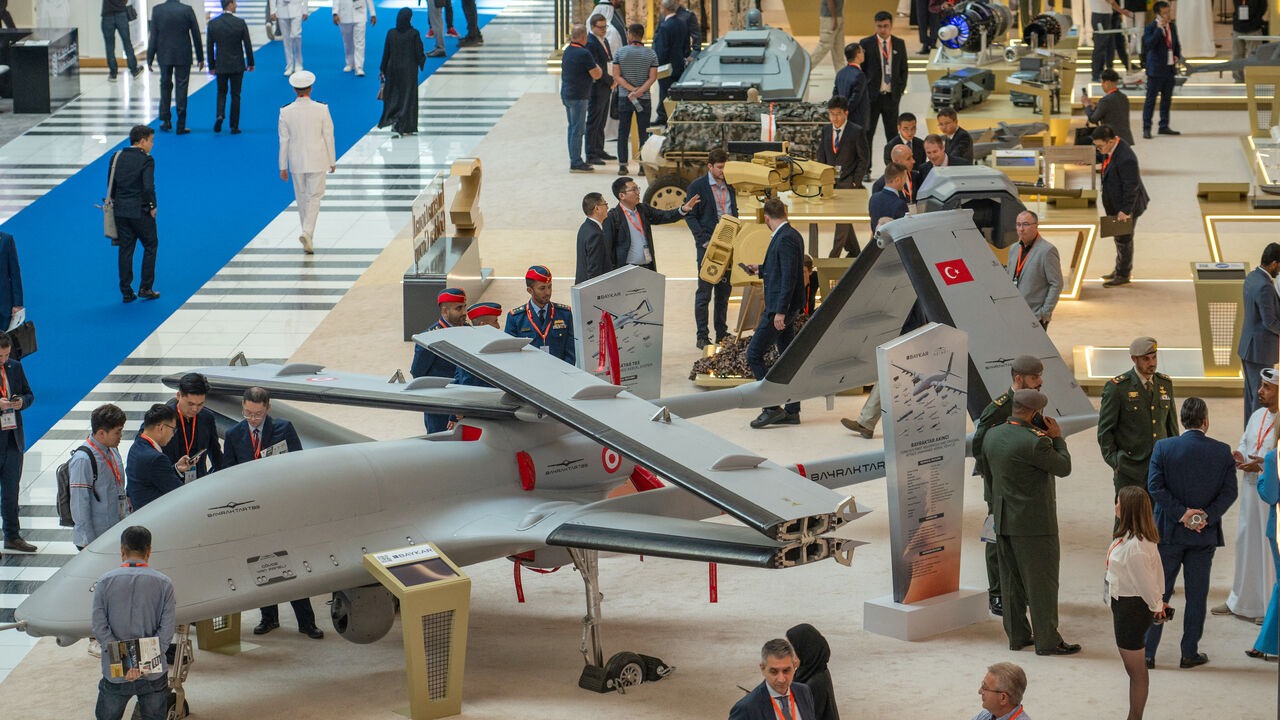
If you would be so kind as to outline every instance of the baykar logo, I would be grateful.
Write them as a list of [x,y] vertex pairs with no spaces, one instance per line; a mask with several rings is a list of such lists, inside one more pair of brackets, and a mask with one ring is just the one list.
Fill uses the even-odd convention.
[[973,277],[962,259],[956,259],[954,260],[938,263],[937,262],[936,266],[945,284],[950,285],[973,281]]

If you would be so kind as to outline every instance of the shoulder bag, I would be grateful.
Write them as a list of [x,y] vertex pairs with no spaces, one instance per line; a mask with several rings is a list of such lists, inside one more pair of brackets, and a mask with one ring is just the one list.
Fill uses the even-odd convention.
[[106,237],[114,240],[118,237],[114,214],[114,201],[112,196],[114,183],[114,175],[119,152],[119,150],[112,158],[107,191],[107,195],[103,200],[102,205],[98,206],[103,210],[104,233]]

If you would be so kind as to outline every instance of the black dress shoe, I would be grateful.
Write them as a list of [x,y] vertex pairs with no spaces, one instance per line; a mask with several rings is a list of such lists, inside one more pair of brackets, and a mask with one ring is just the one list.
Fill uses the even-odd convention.
[[[1189,668],[1199,666],[1208,663],[1209,659],[1205,653],[1199,653],[1192,657],[1181,657],[1179,665],[1180,668]],[[9,548],[8,543],[6,543],[6,548]]]
[[307,629],[299,629],[299,632],[306,635],[310,638],[315,639],[322,639],[324,636],[324,632],[316,626],[313,626]]
[[223,117],[218,117],[215,121],[213,128],[214,132],[217,133],[221,132]]
[[776,422],[776,424],[795,425],[800,425],[800,416],[798,412],[794,413],[787,412],[784,417]]
[[1105,288],[1120,286],[1131,282],[1129,277],[1118,277],[1114,276],[1106,281],[1101,285]]
[[37,551],[37,547],[29,543],[20,537],[12,540],[5,540],[3,549],[29,553],[33,553]]
[[1043,651],[1036,649],[1036,655],[1070,655],[1075,654],[1081,651],[1081,646],[1078,644],[1069,644],[1064,641],[1060,641],[1058,645],[1048,650]]
[[122,298],[123,303],[130,303],[136,300],[137,296],[133,294],[123,295]]
[[1163,135],[1171,135],[1176,136],[1182,134],[1179,132],[1167,127],[1163,127],[1158,129],[1158,134]]
[[997,597],[989,601],[989,610],[992,615],[1003,617],[1002,599]]
[[587,161],[588,164],[595,166],[602,166],[606,165],[605,160],[598,158],[592,158]]
[[720,335],[717,335],[716,342],[717,345],[722,344],[731,337],[728,333]]
[[1144,139],[1152,139],[1152,134],[1150,130],[1143,130],[1143,131],[1142,135]]
[[192,131],[188,128],[180,127],[175,130],[175,135],[183,135],[188,134]]
[[165,122],[167,123],[163,123],[159,126],[159,130],[167,132],[172,130],[172,124]]
[[230,133],[232,135],[237,135],[243,133],[241,132],[243,131],[238,128],[231,128]]
[[704,335],[699,335],[696,340],[696,347],[700,350],[704,348],[711,343],[709,337]]
[[268,633],[273,630],[278,628],[279,626],[278,622],[274,623],[270,623],[264,620],[262,621],[254,628],[253,633],[256,635],[263,635]]
[[608,161],[612,161],[617,159],[617,157],[609,154],[607,153],[602,153],[599,157],[604,160]]
[[1019,651],[1027,647],[1034,645],[1034,638],[1030,638],[1024,642],[1018,643],[1011,643],[1009,647],[1013,651]]
[[1114,272],[1103,275],[1102,278],[1104,280],[1110,280],[1114,278],[1115,277],[1115,273]]
[[154,300],[160,298],[160,293],[156,292],[153,290],[143,290],[138,293],[138,297],[140,297],[146,300]]
[[445,50],[441,49],[436,49],[427,53],[426,56],[428,58],[438,58],[447,56]]
[[1148,670],[1155,669],[1155,661],[1154,657],[1145,657],[1145,665]]
[[763,410],[757,418],[750,422],[750,427],[754,429],[759,429],[771,424],[777,423],[787,417],[787,412],[780,407],[774,408],[767,408]]

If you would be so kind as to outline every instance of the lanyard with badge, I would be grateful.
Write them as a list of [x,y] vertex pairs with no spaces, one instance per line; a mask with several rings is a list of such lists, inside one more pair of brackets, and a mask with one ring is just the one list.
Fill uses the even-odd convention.
[[87,443],[104,458],[115,479],[117,490],[118,517],[122,518],[129,514],[130,510],[129,504],[122,476],[120,467],[115,463],[113,455],[109,452],[97,446],[93,440],[89,439]]
[[1015,266],[1015,272],[1013,276],[1013,281],[1016,287],[1019,283],[1021,274],[1031,248],[1038,238],[1033,239],[1031,245],[1019,247],[1019,258]]
[[644,254],[643,263],[648,264],[651,260],[651,256],[647,244],[647,239],[645,236],[643,225],[639,210],[636,211],[636,217],[634,220],[630,213],[625,207],[620,207],[627,219],[629,224],[639,232],[645,243],[644,249]]
[[[796,704],[793,693],[788,693],[788,698],[790,705],[790,716],[791,720],[798,720]],[[770,694],[770,698],[778,720],[786,720],[781,707],[775,698]]]
[[1175,59],[1171,35],[1171,22],[1166,22],[1164,26],[1164,33],[1166,41],[1167,51],[1167,65],[1175,65]]
[[192,419],[192,431],[188,434],[185,428],[184,416],[178,411],[178,423],[182,433],[184,448],[184,455],[192,459],[192,466],[183,474],[184,484],[192,482],[196,479],[197,475],[196,466],[197,462],[197,458],[191,455],[191,451],[196,441],[196,430],[198,417]]
[[534,312],[534,307],[531,300],[526,303],[526,314],[532,327],[542,341],[541,350],[550,354],[550,348],[547,342],[547,337],[554,322],[554,305],[548,302],[547,309],[547,321],[545,330],[538,328],[537,321]]
[[719,217],[727,214],[729,209],[728,200],[729,190],[726,188],[722,195],[715,182],[710,183],[714,198],[716,202],[717,210]]
[[[17,426],[16,419],[16,412],[11,408],[0,413],[0,430],[15,430]],[[7,373],[4,368],[0,365],[0,398],[10,400],[10,390],[7,378]]]
[[1123,542],[1123,538],[1116,540],[1110,548],[1107,555],[1106,566],[1106,572],[1104,572],[1103,591],[1103,605],[1110,605],[1111,599],[1111,595],[1107,575],[1112,554],[1121,542]]

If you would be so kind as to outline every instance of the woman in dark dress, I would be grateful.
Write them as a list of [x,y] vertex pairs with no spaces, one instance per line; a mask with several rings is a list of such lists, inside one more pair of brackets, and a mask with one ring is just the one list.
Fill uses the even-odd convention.
[[380,76],[383,82],[382,95],[384,110],[377,127],[393,126],[394,131],[400,135],[415,134],[418,128],[418,73],[424,66],[426,57],[421,36],[411,23],[412,11],[408,8],[401,8],[397,16],[395,27],[388,32],[380,68]]
[[805,623],[794,626],[785,633],[796,652],[799,662],[794,679],[806,685],[812,693],[816,717],[811,720],[839,720],[831,675],[827,665],[830,658],[830,649],[826,638],[810,624]]

